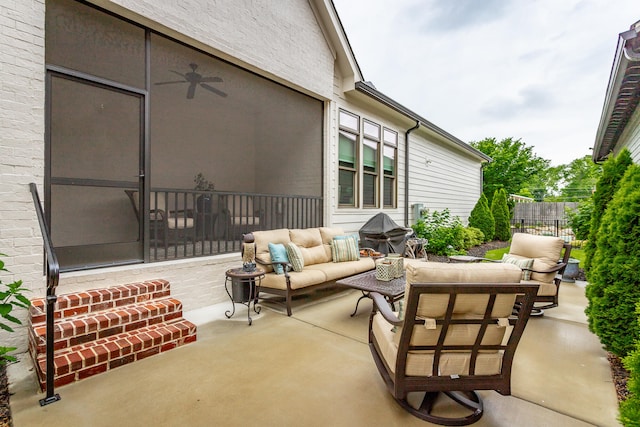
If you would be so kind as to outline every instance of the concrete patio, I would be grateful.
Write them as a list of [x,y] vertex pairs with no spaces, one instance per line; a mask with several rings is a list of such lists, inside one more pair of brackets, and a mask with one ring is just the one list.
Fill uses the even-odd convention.
[[[15,427],[50,426],[238,426],[251,425],[274,426],[406,426],[431,425],[404,412],[390,396],[374,365],[367,343],[367,328],[371,302],[363,300],[355,317],[350,317],[360,292],[351,290],[341,290],[299,299],[291,317],[282,314],[282,306],[266,301],[260,315],[253,315],[253,326],[247,326],[246,308],[239,304],[232,320],[223,316],[231,303],[185,313],[185,317],[198,325],[198,342],[57,389],[62,400],[41,408],[37,402],[42,396],[28,358],[10,367],[11,407]],[[595,336],[588,331],[584,312],[584,282],[562,284],[559,307],[546,312],[544,316],[530,320],[515,358],[512,380],[512,396],[504,396],[492,391],[481,391],[485,404],[485,415],[475,426],[617,426],[617,399],[606,356]]]

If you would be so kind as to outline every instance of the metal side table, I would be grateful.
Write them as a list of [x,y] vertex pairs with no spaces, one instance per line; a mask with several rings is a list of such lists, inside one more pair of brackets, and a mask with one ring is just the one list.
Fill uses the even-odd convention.
[[[259,295],[261,282],[265,274],[264,270],[258,268],[249,272],[245,271],[241,268],[230,269],[225,272],[225,289],[230,298],[234,308],[225,312],[226,318],[231,318],[235,313],[235,304],[239,303],[247,306],[247,315],[249,327],[252,323],[252,319],[250,315],[251,311],[251,304],[253,301],[253,309],[256,314],[260,313],[261,307],[257,306]],[[228,288],[231,283],[231,290]]]

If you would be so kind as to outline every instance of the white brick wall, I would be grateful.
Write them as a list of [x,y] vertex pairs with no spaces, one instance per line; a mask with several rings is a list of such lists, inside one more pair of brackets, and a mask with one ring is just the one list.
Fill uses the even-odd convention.
[[[186,36],[203,44],[202,48],[237,63],[241,62],[280,81],[290,82],[304,90],[310,91],[328,99],[332,96],[333,73],[334,59],[308,1],[294,0],[219,0],[215,1],[195,0],[115,0],[111,2],[94,0],[94,2],[111,9],[118,5],[137,15],[147,18],[155,23],[144,20],[144,24],[164,32],[157,24],[167,27],[177,33],[171,35],[182,39]],[[131,18],[137,18],[129,12]]]
[[[21,279],[30,290],[42,287],[42,242],[28,184],[34,182],[41,186],[44,172],[44,30],[45,11],[43,0],[28,0],[14,1],[0,0],[0,31],[0,252],[7,256],[2,258],[9,272],[0,272],[0,280],[5,284]],[[24,351],[26,343],[26,334],[23,327],[18,327],[15,334],[0,332],[0,345],[18,347]],[[26,312],[16,312],[17,318],[26,320]]]

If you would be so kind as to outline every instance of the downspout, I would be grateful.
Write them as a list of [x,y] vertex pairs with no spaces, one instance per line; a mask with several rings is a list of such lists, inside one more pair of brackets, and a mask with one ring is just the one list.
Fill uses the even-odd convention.
[[408,228],[409,226],[409,135],[415,130],[419,128],[420,122],[416,120],[416,125],[405,132],[405,187],[404,220],[404,226]]

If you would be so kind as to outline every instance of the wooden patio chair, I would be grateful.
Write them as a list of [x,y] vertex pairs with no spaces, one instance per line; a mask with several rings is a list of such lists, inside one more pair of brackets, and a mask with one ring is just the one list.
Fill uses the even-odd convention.
[[[399,405],[416,417],[440,425],[468,425],[480,419],[483,413],[483,403],[476,390],[494,390],[503,395],[509,395],[511,390],[511,370],[515,351],[527,323],[539,285],[519,282],[521,270],[514,265],[485,263],[474,264],[425,263],[420,266],[408,265],[406,272],[406,290],[401,313],[393,313],[383,295],[370,293],[374,301],[369,330],[369,346],[377,367],[390,392]],[[517,315],[512,315],[512,307],[517,295],[522,300],[522,308]]]
[[[150,197],[150,208],[149,212],[150,220],[150,231],[152,239],[156,239],[166,246],[170,243],[185,240],[195,241],[195,221],[191,210],[170,210],[171,204],[167,203],[165,192],[151,192]],[[139,219],[139,200],[138,191],[132,190],[124,190],[131,202],[135,213]]]

